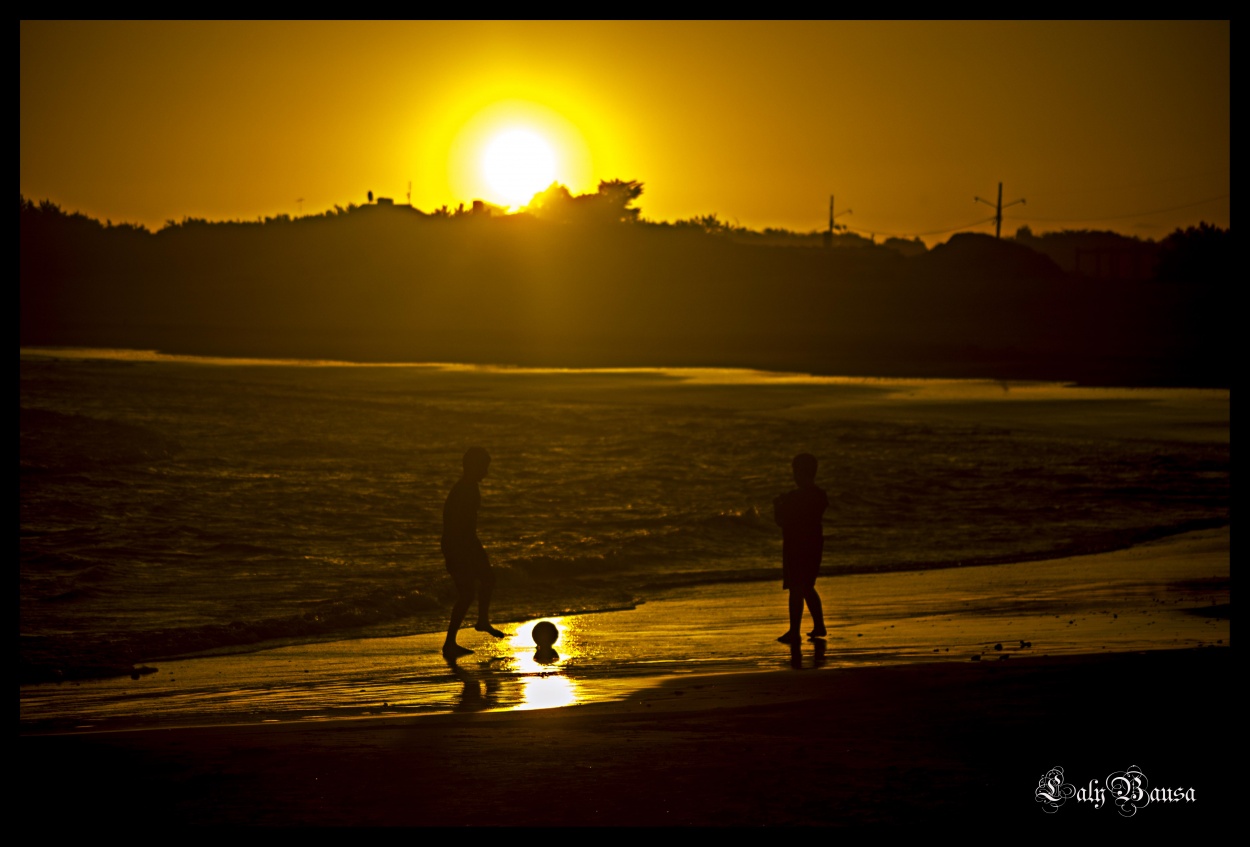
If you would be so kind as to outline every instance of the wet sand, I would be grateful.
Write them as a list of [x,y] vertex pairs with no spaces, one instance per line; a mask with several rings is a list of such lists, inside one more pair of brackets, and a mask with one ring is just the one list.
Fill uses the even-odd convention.
[[245,654],[149,662],[152,672],[141,677],[20,686],[20,718],[22,731],[79,731],[219,723],[282,722],[415,715],[491,709],[529,709],[614,701],[671,676],[819,668],[824,671],[872,665],[981,660],[1185,648],[1229,643],[1228,616],[1192,613],[1229,603],[1229,529],[1191,533],[1111,553],[1044,561],[952,569],[822,578],[818,585],[826,603],[828,640],[808,642],[795,655],[774,641],[786,624],[786,594],[775,581],[693,586],[630,610],[552,618],[560,630],[555,657],[540,663],[530,631],[536,620],[500,623],[512,636],[499,641],[466,629],[459,639],[476,652],[450,664],[440,655],[441,633],[291,646]]
[[[624,702],[526,712],[509,711],[268,726],[243,726],[19,738],[19,807],[34,820],[66,819],[94,829],[113,820],[140,828],[180,824],[314,826],[694,826],[944,824],[966,832],[1032,826],[1136,832],[1176,827],[1188,831],[1232,819],[1232,655],[1226,647],[1195,650],[868,668],[806,674],[778,673],[686,678],[646,690]],[[1042,774],[1058,765],[1076,786],[1137,765],[1154,784],[1194,789],[1195,802],[1149,804],[1128,821],[1110,803],[1099,808],[1072,800],[1050,816],[1033,799]]]
[[[111,692],[86,686],[22,687],[19,805],[30,815],[98,824],[113,817],[151,824],[450,826],[831,825],[939,823],[977,830],[1016,826],[1193,827],[1232,818],[1232,657],[1229,638],[1229,530],[1188,535],[1116,553],[1051,562],[822,580],[832,626],[822,654],[811,641],[794,657],[772,640],[784,609],[784,593],[759,585],[694,590],[629,611],[564,620],[559,662],[535,663],[521,623],[515,638],[486,645],[453,667],[429,658],[429,635],[299,647],[242,656],[187,660]],[[1127,820],[1108,799],[1101,807],[1073,798],[1051,816],[1033,798],[1039,779],[1057,765],[1076,788],[1137,765],[1155,787],[1194,789],[1194,801],[1154,802]],[[74,727],[68,721],[94,703],[97,711]],[[72,707],[53,720],[58,691]],[[209,685],[228,666],[240,677]],[[407,667],[407,686],[385,669]]]

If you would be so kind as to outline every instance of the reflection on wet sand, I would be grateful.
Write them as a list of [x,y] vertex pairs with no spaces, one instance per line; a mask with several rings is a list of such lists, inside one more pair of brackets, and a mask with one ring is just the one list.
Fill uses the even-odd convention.
[[557,673],[549,673],[536,676],[527,676],[522,679],[524,701],[515,708],[521,710],[539,709],[575,705],[578,701],[578,686],[574,681]]
[[520,677],[522,688],[522,701],[516,708],[524,710],[566,706],[579,702],[579,683],[562,673],[565,661],[551,646],[561,641],[568,627],[562,619],[525,622],[508,642],[513,654],[511,671]]
[[[532,633],[537,621],[506,624],[512,636],[498,640],[479,634],[465,638],[475,652],[449,664],[439,654],[443,632],[288,646],[250,653],[163,661],[147,676],[21,686],[20,717],[23,732],[54,729],[76,731],[160,725],[414,716],[444,712],[543,708],[623,699],[661,679],[678,675],[790,669],[795,657],[775,641],[776,622],[785,615],[786,597],[774,584],[742,583],[688,587],[630,610],[556,618],[558,655],[541,655]],[[1225,527],[1096,556],[959,569],[858,575],[828,579],[827,640],[804,639],[797,647],[797,666],[802,672],[879,664],[950,661],[1004,661],[1015,656],[1141,651],[1229,644],[1229,529]]]
[[448,656],[445,660],[451,672],[463,685],[463,690],[455,707],[455,711],[482,711],[499,707],[500,684],[497,675],[493,673],[489,662],[478,668],[460,667],[459,660],[464,657]]
[[502,645],[501,652],[484,661],[473,654],[443,656],[451,673],[463,686],[455,707],[455,711],[481,711],[506,708],[525,710],[551,708],[572,705],[582,701],[580,684],[566,675],[565,660],[552,646],[569,627],[565,619],[524,622]]

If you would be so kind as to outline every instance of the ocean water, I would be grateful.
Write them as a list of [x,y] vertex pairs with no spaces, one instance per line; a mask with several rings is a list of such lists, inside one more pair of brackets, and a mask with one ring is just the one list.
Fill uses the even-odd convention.
[[427,364],[393,365],[193,359],[141,351],[29,350],[20,352],[20,650],[23,681],[128,673],[134,664],[173,656],[440,630],[454,593],[438,551],[441,507],[467,446],[482,445],[493,455],[478,528],[499,575],[494,617],[500,622],[626,608],[695,586],[780,578],[780,537],[771,515],[771,498],[791,487],[789,459],[803,450],[821,459],[818,481],[829,493],[824,576],[1036,559],[1103,550],[1230,520],[1229,391],[1089,389],[1054,384],[853,379],[712,369],[558,371]]

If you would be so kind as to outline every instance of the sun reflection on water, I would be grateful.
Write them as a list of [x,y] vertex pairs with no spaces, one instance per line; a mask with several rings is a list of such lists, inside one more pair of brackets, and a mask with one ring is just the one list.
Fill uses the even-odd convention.
[[533,621],[522,624],[508,642],[513,654],[515,669],[522,682],[522,701],[516,708],[523,710],[550,708],[572,705],[579,702],[580,686],[576,681],[563,674],[568,655],[577,655],[577,638],[568,638],[570,628],[566,619],[556,618],[549,620],[556,628],[558,636],[553,646],[544,648],[535,642],[533,630],[538,621]]
[[578,688],[574,681],[557,673],[522,678],[522,703],[517,706],[517,710],[526,710],[550,708],[572,705],[578,702]]

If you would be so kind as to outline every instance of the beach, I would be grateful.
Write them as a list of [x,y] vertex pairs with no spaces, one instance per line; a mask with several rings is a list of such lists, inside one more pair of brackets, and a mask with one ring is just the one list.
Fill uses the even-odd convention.
[[[768,598],[783,604],[773,498],[793,485],[789,461],[800,451],[819,456],[818,482],[828,493],[822,574],[839,579],[902,572],[921,574],[879,589],[899,598],[941,596],[963,609],[942,580],[970,565],[1068,559],[1229,523],[1229,391],[1177,389],[1093,389],[1070,385],[963,380],[877,380],[721,369],[546,370],[445,365],[208,359],[126,350],[23,350],[20,359],[20,681],[26,683],[120,676],[174,657],[386,636],[430,635],[445,627],[453,592],[439,550],[442,508],[467,444],[487,445],[494,460],[482,489],[479,532],[498,574],[495,609],[508,622],[638,608],[662,598],[756,610]],[[688,665],[705,627],[684,627],[676,651],[643,643],[605,658],[646,665],[665,655]],[[737,644],[718,639],[697,647],[708,658],[736,657]],[[876,620],[884,608],[850,610],[849,621]],[[621,637],[596,638],[616,650],[640,624],[631,621]],[[977,607],[993,613],[996,587],[988,587]],[[733,586],[775,583],[739,599]]]
[[[104,714],[94,726],[39,725],[23,685],[19,800],[27,814],[47,818],[69,808],[82,823],[120,817],[137,825],[408,826],[836,826],[938,824],[974,830],[1029,826],[1192,828],[1230,818],[1232,678],[1230,643],[1229,534],[1227,528],[1190,534],[1091,557],[937,571],[821,580],[832,629],[822,652],[810,641],[793,656],[769,637],[780,625],[785,596],[772,585],[722,607],[678,596],[564,625],[560,663],[527,667],[514,645],[514,664],[490,661],[490,645],[464,640],[479,650],[459,674],[448,668],[422,682],[443,704],[382,709],[367,690],[353,709],[338,703],[344,649],[302,647],[299,674],[323,680],[328,709],[312,714],[284,707],[280,696],[254,714],[162,711],[156,690],[130,700],[130,722]],[[652,627],[632,630],[656,657],[683,627],[691,634],[687,663],[619,661],[619,672],[595,674],[597,661],[613,666],[618,628],[646,609]],[[1112,775],[1133,768],[1173,794],[1141,805],[1127,818],[1110,795],[1095,799]],[[1034,796],[1040,781],[1057,766],[1077,793],[1049,814]],[[242,668],[275,662],[274,650],[186,661]],[[526,680],[574,694],[566,705],[548,707],[525,696]],[[699,631],[711,631],[733,661],[701,661]],[[909,613],[889,590],[888,578],[906,578],[917,610]],[[411,666],[421,665],[408,638],[391,638],[392,651]],[[941,578],[946,587],[916,592],[915,580]],[[253,696],[244,685],[233,687],[240,703]],[[295,699],[318,697],[313,685]],[[1089,575],[1073,586],[1073,571]]]
[[[1196,827],[1228,815],[1231,786],[1229,391],[1083,388],[1074,385],[947,380],[868,380],[716,369],[565,371],[437,365],[211,360],[100,350],[21,353],[19,802],[26,817],[69,825],[468,826],[835,826],[933,824],[1001,833],[1026,825]],[[441,508],[469,442],[492,447],[478,528],[498,575],[492,617],[506,638],[462,631],[470,655],[448,662],[440,651],[452,589],[438,551]],[[772,498],[791,487],[790,459],[813,451],[829,498],[820,587],[829,633],[792,651],[777,642],[787,619]],[[1133,768],[1174,795],[1126,817],[1104,790],[1110,778]],[[554,656],[538,652],[531,631],[543,619],[558,628]],[[1036,799],[1040,784],[1064,804],[1051,809]]]
[[[65,809],[86,826],[117,819],[144,828],[160,824],[312,826],[719,826],[916,824],[941,823],[973,831],[995,826],[1195,827],[1229,819],[1232,662],[1229,650],[1205,650],[861,669],[805,675],[777,673],[674,681],[620,703],[527,712],[496,712],[284,726],[243,726],[19,739],[22,809],[47,821]],[[1038,780],[1057,764],[1079,785],[1135,765],[1170,787],[1196,787],[1194,803],[1157,803],[1125,821],[1114,807],[1071,802],[1050,816],[1033,799]]]

